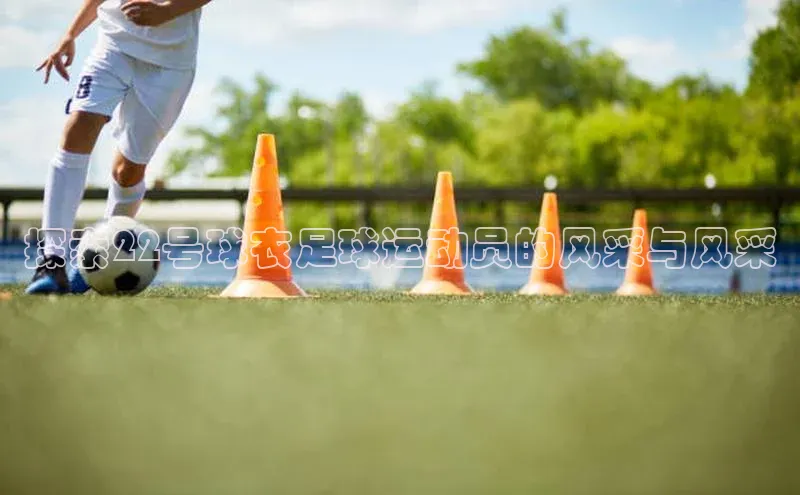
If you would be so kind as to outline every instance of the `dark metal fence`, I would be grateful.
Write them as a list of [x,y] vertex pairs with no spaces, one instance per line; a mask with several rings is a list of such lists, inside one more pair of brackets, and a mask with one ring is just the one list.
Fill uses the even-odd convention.
[[[699,207],[717,204],[726,207],[732,205],[745,205],[767,213],[780,238],[785,226],[782,216],[787,209],[800,203],[800,187],[761,187],[757,188],[683,189],[630,189],[596,190],[565,189],[557,191],[560,205],[566,208],[583,208],[600,206],[611,203],[625,203],[632,208],[648,206],[667,208],[695,205]],[[285,203],[349,204],[358,205],[361,226],[372,226],[376,206],[387,204],[409,204],[427,208],[433,199],[434,187],[383,186],[375,187],[289,188],[281,193]],[[531,204],[534,211],[546,191],[540,188],[522,187],[488,187],[460,186],[455,190],[459,206],[479,204],[502,212],[505,204]],[[249,191],[242,189],[218,190],[202,189],[151,189],[146,200],[155,201],[199,200],[231,200],[239,202],[242,211]],[[2,236],[5,241],[10,239],[10,206],[15,201],[42,201],[44,190],[29,188],[0,188],[0,202],[3,208]],[[104,200],[107,195],[106,189],[88,189],[83,199]],[[497,221],[504,222],[501,212]]]

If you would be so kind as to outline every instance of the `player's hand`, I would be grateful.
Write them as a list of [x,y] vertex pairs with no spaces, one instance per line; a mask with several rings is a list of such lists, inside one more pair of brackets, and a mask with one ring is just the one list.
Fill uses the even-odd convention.
[[71,66],[75,55],[75,42],[73,38],[69,37],[65,37],[60,43],[57,49],[50,55],[43,62],[36,70],[38,71],[45,70],[45,75],[44,84],[48,83],[52,68],[65,80],[69,82],[69,74],[67,68]]
[[158,26],[172,20],[174,16],[169,2],[163,3],[157,3],[151,0],[132,0],[122,6],[121,10],[128,19],[139,26]]

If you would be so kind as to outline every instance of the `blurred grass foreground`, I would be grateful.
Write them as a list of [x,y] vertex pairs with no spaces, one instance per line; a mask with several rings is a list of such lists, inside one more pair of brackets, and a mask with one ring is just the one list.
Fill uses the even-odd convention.
[[318,293],[314,299],[288,302],[216,300],[203,290],[160,289],[140,298],[25,298],[16,293],[0,307],[0,494],[142,494],[385,493],[711,494],[798,493],[800,446],[798,376],[800,369],[800,300],[786,297],[665,297],[631,300],[605,296],[573,296],[552,301],[497,294],[464,299],[419,299],[393,293]]

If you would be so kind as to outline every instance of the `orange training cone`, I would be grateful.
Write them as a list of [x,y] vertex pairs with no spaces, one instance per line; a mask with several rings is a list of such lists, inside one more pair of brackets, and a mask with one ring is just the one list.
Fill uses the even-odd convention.
[[459,230],[454,195],[452,174],[448,172],[440,172],[438,176],[430,227],[425,265],[422,279],[412,290],[412,294],[441,295],[460,295],[472,293],[472,289],[465,283],[464,268],[461,258]]
[[561,262],[562,258],[562,245],[558,212],[557,198],[555,193],[544,193],[539,225],[537,230],[536,243],[532,270],[528,284],[521,288],[520,293],[526,295],[537,295],[554,296],[568,294],[565,287],[564,272]]
[[650,243],[647,222],[646,210],[640,209],[635,211],[632,236],[628,254],[628,258],[624,282],[617,292],[618,295],[635,296],[643,296],[656,294],[653,284],[652,270],[649,258]]
[[293,282],[289,252],[290,248],[286,238],[275,142],[274,135],[263,134],[258,137],[246,209],[240,260],[235,279],[222,293],[219,297],[234,298],[280,298],[305,296],[304,291]]

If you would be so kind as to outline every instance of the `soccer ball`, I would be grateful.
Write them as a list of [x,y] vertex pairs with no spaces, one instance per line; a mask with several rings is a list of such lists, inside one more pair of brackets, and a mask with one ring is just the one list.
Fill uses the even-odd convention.
[[77,247],[76,260],[80,274],[91,288],[103,295],[135,295],[146,289],[154,279],[158,271],[160,264],[157,233],[130,217],[113,217],[87,229]]

